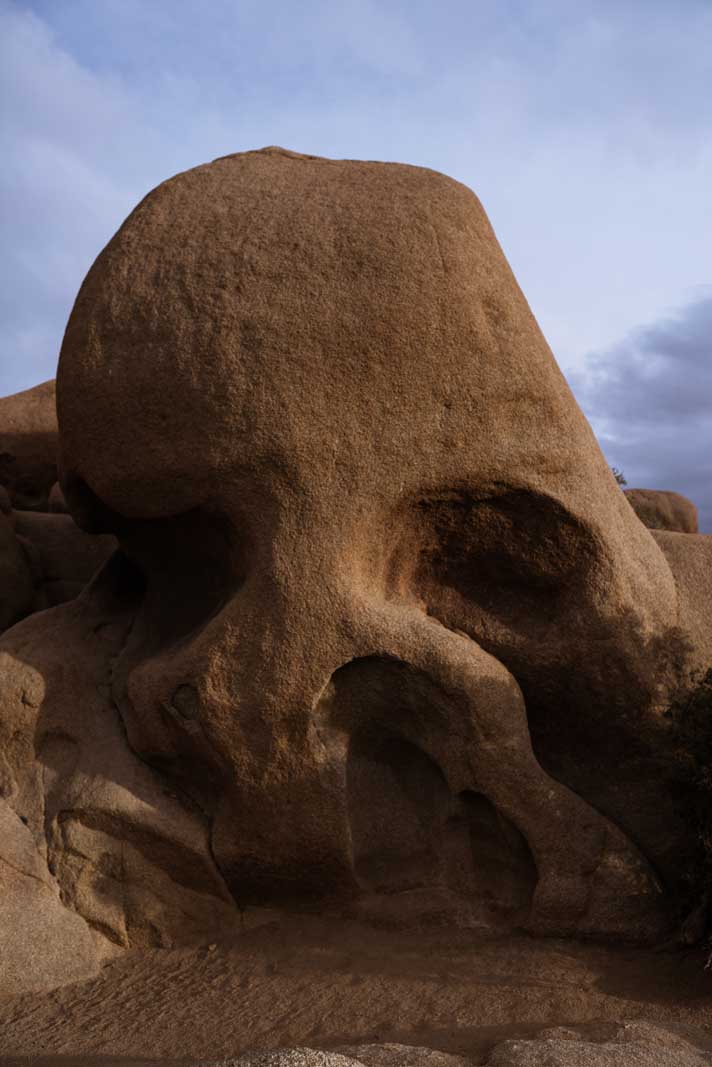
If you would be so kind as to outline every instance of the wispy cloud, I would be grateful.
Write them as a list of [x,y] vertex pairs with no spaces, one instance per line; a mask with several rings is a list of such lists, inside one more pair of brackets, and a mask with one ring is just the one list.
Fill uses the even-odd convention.
[[701,530],[712,533],[712,287],[672,315],[634,331],[607,351],[590,356],[584,373],[570,375],[571,384],[591,422],[611,463],[624,471],[630,485],[649,488],[672,489],[690,497],[699,507]]
[[505,0],[455,0],[439,7],[421,0],[306,0],[298,6],[290,0],[69,0],[0,0],[0,94],[4,102],[0,135],[3,260],[0,264],[0,395],[53,375],[64,325],[80,282],[93,259],[137,201],[164,177],[220,155],[273,143],[323,155],[403,160],[442,169],[473,187],[483,200],[511,264],[563,368],[571,374],[585,365],[590,351],[609,352],[635,323],[656,320],[664,307],[681,302],[693,286],[712,281],[709,264],[712,230],[708,188],[712,164],[712,8],[708,0],[650,0],[642,11],[639,0]]

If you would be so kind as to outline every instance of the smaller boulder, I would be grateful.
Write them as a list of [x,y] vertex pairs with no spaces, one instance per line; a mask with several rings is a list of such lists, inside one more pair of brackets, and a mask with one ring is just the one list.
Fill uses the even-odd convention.
[[362,1045],[344,1048],[340,1051],[357,1058],[366,1067],[471,1067],[471,1060],[437,1050],[393,1043]]
[[47,510],[50,491],[57,479],[58,434],[55,393],[55,381],[51,380],[19,393],[0,398],[0,483],[6,490],[16,510]]
[[95,573],[116,549],[116,539],[110,535],[91,536],[79,529],[69,515],[12,511],[7,502],[7,495],[0,491],[0,633],[34,612],[63,603],[76,597]]
[[698,533],[698,512],[694,503],[682,495],[672,491],[641,489],[635,488],[624,490],[626,497],[641,521],[650,529],[687,533]]
[[80,529],[69,515],[43,513],[15,512],[15,534],[27,545],[34,562],[38,595],[35,610],[65,602],[75,597],[115,550],[117,543],[113,535],[90,535]]
[[326,1051],[300,1047],[246,1053],[239,1057],[220,1061],[202,1061],[194,1067],[471,1067],[471,1060],[427,1048],[388,1043],[346,1047],[336,1051]]
[[194,1067],[365,1067],[362,1063],[352,1058],[336,1053],[301,1047],[249,1052],[238,1057],[217,1061],[200,1061]]
[[35,588],[33,570],[27,553],[15,533],[12,511],[4,506],[5,501],[0,493],[0,633],[33,611],[35,597]]
[[708,1067],[712,1061],[711,1055],[679,1035],[646,1022],[632,1022],[620,1024],[606,1041],[589,1041],[574,1031],[562,1028],[542,1033],[536,1039],[506,1041],[496,1047],[486,1062],[488,1067],[654,1067]]

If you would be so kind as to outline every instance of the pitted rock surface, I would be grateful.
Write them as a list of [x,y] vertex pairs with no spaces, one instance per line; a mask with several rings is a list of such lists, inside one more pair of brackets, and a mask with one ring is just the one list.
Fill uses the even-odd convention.
[[[62,896],[97,933],[98,951],[212,941],[246,905],[275,905],[367,917],[374,925],[502,930],[651,942],[669,931],[668,895],[688,843],[668,782],[659,706],[677,677],[677,651],[699,656],[712,627],[705,585],[686,580],[692,554],[652,536],[625,500],[521,293],[479,202],[469,189],[434,171],[401,165],[325,160],[273,148],[225,157],[164,182],[138,205],[93,265],[75,302],[62,346],[57,382],[63,491],[72,516],[87,534],[116,538],[120,546],[79,598],[14,626],[0,642],[9,669],[0,675],[1,728],[16,812],[29,822]],[[712,560],[712,539],[695,538],[695,576]]]
[[366,1067],[361,1062],[349,1056],[307,1048],[287,1049],[248,1053],[236,1058],[224,1060],[199,1063],[194,1067]]
[[233,1059],[200,1063],[195,1067],[471,1067],[471,1060],[427,1048],[388,1043],[363,1045],[345,1048],[337,1052],[298,1048],[249,1053]]
[[[648,796],[649,762],[633,803],[574,769],[604,728],[609,746],[631,755],[624,721],[643,748],[659,642],[675,624],[674,580],[662,554],[625,502],[525,303],[476,196],[456,181],[417,167],[320,159],[273,148],[229,156],[174,177],[144,199],[95,262],[76,300],[61,352],[57,386],[65,496],[73,514],[88,530],[114,532],[147,588],[113,685],[129,741],[136,754],[167,767],[195,766],[185,783],[195,802],[210,810],[213,852],[228,885],[245,900],[378,894],[424,890],[452,895],[457,922],[527,922],[533,931],[651,939],[666,925],[662,897],[646,858],[616,822],[617,815],[660,865],[665,807]],[[171,700],[183,685],[196,692],[201,714],[186,718]],[[634,710],[599,721],[614,675],[616,699]],[[472,833],[491,860],[475,873],[469,853]],[[548,776],[532,752],[528,722],[556,775]],[[507,736],[506,755],[480,739]]]
[[712,1053],[701,1050],[683,1038],[648,1023],[623,1023],[611,1040],[596,1042],[582,1040],[579,1034],[563,1029],[553,1031],[533,1040],[517,1040],[507,1041],[498,1046],[487,1061],[487,1067],[708,1067],[712,1062]]
[[344,1053],[355,1057],[367,1067],[472,1067],[472,1060],[433,1049],[391,1043],[362,1045],[344,1048]]

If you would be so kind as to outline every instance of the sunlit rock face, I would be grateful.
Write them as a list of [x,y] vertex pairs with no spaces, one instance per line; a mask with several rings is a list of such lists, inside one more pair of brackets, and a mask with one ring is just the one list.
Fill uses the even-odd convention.
[[[11,803],[27,817],[69,904],[114,945],[178,943],[231,921],[236,901],[338,909],[390,922],[437,921],[526,927],[537,933],[652,940],[666,928],[665,878],[674,871],[681,830],[659,772],[665,756],[660,704],[688,645],[675,578],[663,552],[622,495],[526,304],[478,201],[467,188],[435,172],[409,166],[318,159],[272,148],[228,157],[169,179],[141,202],[96,261],[82,286],[66,331],[57,377],[63,494],[83,530],[117,537],[120,549],[79,600],[15,627],[4,639],[17,684],[3,695],[3,726],[14,738]],[[45,694],[32,711],[20,699],[23,669],[40,674]],[[47,630],[62,633],[61,667]],[[132,862],[115,862],[124,841]]]

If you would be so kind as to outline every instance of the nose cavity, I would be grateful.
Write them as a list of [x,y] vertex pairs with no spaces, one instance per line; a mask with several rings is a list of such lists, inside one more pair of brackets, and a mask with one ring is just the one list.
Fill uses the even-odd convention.
[[447,916],[447,921],[464,925],[511,926],[525,922],[537,880],[536,867],[523,834],[483,795],[472,791],[453,791],[437,761],[423,748],[423,740],[447,728],[443,710],[443,695],[428,676],[405,662],[374,656],[352,661],[333,675],[330,700],[334,723],[348,732],[347,803],[355,875],[363,896],[359,909],[393,925],[405,919]]

